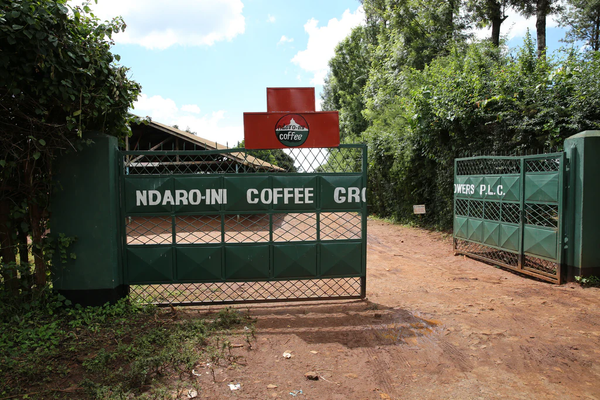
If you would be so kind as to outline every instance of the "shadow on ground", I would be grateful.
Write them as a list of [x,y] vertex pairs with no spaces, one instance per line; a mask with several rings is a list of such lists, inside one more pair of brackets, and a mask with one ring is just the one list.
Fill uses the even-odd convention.
[[429,340],[444,329],[438,321],[431,320],[399,308],[391,308],[366,300],[360,301],[333,301],[329,302],[276,305],[257,305],[237,308],[248,313],[252,317],[257,319],[256,330],[263,335],[295,335],[308,344],[337,343],[349,348],[370,347],[399,344],[418,347],[420,341]]

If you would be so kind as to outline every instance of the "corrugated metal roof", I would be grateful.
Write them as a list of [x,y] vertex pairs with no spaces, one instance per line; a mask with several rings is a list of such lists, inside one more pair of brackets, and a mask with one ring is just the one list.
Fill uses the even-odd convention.
[[[230,149],[226,146],[203,138],[189,132],[183,131],[173,127],[153,121],[149,121],[147,125],[169,134],[191,142],[201,146],[208,150],[223,150]],[[285,171],[284,169],[261,159],[254,157],[246,153],[238,152],[228,152],[223,154],[223,155],[231,158],[243,165],[251,166],[255,168],[266,169],[273,171]]]

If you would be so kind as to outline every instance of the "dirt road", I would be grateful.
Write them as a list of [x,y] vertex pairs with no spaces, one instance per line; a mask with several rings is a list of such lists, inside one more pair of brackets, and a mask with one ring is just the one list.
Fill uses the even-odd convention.
[[[240,364],[215,369],[216,384],[208,373],[199,378],[202,389],[199,397],[214,399],[236,398],[245,399],[593,399],[600,399],[600,290],[572,284],[558,286],[533,280],[460,256],[453,255],[450,237],[438,233],[392,225],[379,221],[369,221],[368,250],[367,301],[323,302],[250,306],[249,313],[258,319],[256,338],[250,350],[247,344],[233,349],[234,355],[242,356]],[[313,371],[320,379],[308,380],[304,374]],[[240,390],[231,391],[228,383],[240,384]],[[202,314],[217,309],[213,307],[197,310]],[[291,352],[291,358],[282,357],[285,351]]]

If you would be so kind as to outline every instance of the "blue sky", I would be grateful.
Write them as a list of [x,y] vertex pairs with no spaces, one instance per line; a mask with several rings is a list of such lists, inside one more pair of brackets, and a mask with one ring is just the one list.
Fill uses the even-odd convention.
[[[135,105],[134,113],[170,125],[176,124],[182,129],[188,128],[202,137],[232,146],[243,139],[243,112],[266,111],[266,87],[316,87],[318,104],[328,61],[333,54],[335,45],[347,35],[354,26],[363,23],[364,14],[358,0],[201,0],[98,0],[98,5],[91,5],[97,16],[105,20],[121,14],[128,26],[126,32],[116,36],[113,52],[121,56],[121,63],[130,69],[130,76],[142,85],[142,95]],[[503,24],[503,32],[511,47],[520,45],[527,27],[535,34],[535,22],[511,13],[511,17]],[[550,19],[548,32],[550,50],[557,48],[564,32]],[[477,35],[490,36],[485,30]]]

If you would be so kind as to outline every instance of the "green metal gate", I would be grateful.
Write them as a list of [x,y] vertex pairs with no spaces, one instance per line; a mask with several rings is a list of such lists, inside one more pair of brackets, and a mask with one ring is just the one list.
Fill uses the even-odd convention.
[[366,147],[362,145],[343,145],[333,149],[286,149],[295,166],[279,167],[266,161],[269,151],[254,152],[243,149],[226,149],[206,151],[120,151],[121,234],[123,282],[130,286],[130,297],[153,303],[194,304],[356,298],[364,298],[366,286]]
[[563,215],[563,175],[565,160],[563,152],[541,155],[517,157],[476,157],[456,159],[454,181],[454,249],[456,254],[463,254],[508,268],[552,282],[561,283]]

